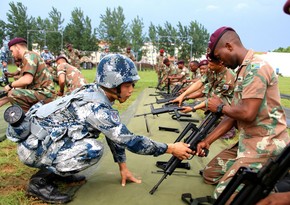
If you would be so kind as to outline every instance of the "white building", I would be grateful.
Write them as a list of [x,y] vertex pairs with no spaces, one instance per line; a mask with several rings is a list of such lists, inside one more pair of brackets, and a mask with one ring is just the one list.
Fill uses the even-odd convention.
[[272,52],[266,52],[261,54],[261,57],[267,61],[273,68],[276,72],[279,71],[277,72],[283,75],[281,76],[290,77],[290,53]]

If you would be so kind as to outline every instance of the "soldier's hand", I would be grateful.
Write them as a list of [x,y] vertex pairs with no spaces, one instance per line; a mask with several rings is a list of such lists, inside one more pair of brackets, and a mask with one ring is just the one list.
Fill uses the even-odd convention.
[[126,163],[122,162],[124,163],[119,163],[119,167],[121,178],[121,185],[124,186],[126,185],[127,180],[128,180],[135,183],[139,183],[143,182],[141,180],[134,177],[133,175],[128,169],[126,165]]
[[212,96],[212,97],[208,99],[208,110],[210,110],[212,112],[217,112],[217,109],[220,104],[224,102],[220,99],[220,98],[215,95]]
[[169,102],[176,103],[178,103],[178,106],[182,106],[181,105],[183,101],[183,96],[181,95],[179,96],[173,100]]
[[202,157],[206,156],[206,154],[204,150],[205,149],[207,149],[208,150],[210,146],[209,143],[205,142],[207,141],[203,141],[198,143],[196,152],[193,153],[196,155]]
[[182,160],[190,158],[190,156],[191,156],[193,152],[192,151],[189,147],[191,145],[182,142],[178,142],[173,144],[168,144],[168,148],[166,152],[169,153],[170,153],[179,159]]
[[63,96],[63,92],[59,91],[57,93],[58,96]]
[[184,113],[193,112],[191,111],[195,112],[195,111],[192,107],[186,106],[182,107],[183,109],[180,111],[183,113]]

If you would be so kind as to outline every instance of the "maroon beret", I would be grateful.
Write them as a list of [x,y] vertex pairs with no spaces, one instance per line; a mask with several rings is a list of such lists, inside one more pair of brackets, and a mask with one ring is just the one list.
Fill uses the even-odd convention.
[[198,68],[199,67],[203,65],[208,65],[208,60],[204,59],[206,60],[199,61],[201,62],[198,64]]
[[220,39],[224,34],[225,33],[228,31],[236,31],[230,27],[224,27],[226,26],[222,27],[216,30],[210,37],[210,39],[208,43],[207,54],[207,56],[206,56],[208,60],[214,59],[214,51]]
[[8,46],[10,50],[10,47],[16,44],[23,43],[27,44],[27,43],[26,39],[18,37],[14,38],[13,39],[9,41]]
[[55,62],[56,62],[60,59],[62,59],[66,60],[67,64],[68,62],[68,58],[67,60],[66,56],[62,55],[60,55],[56,58]]
[[164,49],[160,49],[160,53],[164,53]]
[[290,14],[290,0],[286,0],[288,1],[286,2],[283,9],[286,14]]
[[176,63],[179,64],[184,64],[184,60],[180,60]]

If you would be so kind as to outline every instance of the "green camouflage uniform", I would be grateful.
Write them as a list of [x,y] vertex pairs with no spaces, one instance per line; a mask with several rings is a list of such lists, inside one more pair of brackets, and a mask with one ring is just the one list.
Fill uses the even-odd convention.
[[164,67],[162,70],[161,75],[164,83],[168,83],[166,81],[168,77],[169,76],[174,74],[176,69],[176,68],[173,63],[170,63],[169,66],[167,66],[164,64],[163,63]]
[[132,61],[136,61],[135,56],[131,53],[133,52],[127,53],[127,51],[124,55],[131,59]]
[[80,69],[80,60],[79,55],[80,57],[80,52],[76,49],[72,49],[71,53],[70,51],[67,51],[67,54],[71,65],[72,65],[78,69]]
[[65,74],[65,86],[67,87],[66,92],[66,94],[71,92],[77,88],[78,88],[88,83],[86,81],[79,70],[75,67],[74,67],[67,63],[62,63],[57,66],[57,76],[59,76],[61,74]]
[[163,64],[163,62],[166,57],[163,55],[164,56],[158,55],[156,58],[156,67],[155,69],[158,75],[158,79],[160,79],[162,77],[162,73],[166,66]]
[[252,168],[254,171],[258,171],[269,158],[277,156],[286,146],[290,141],[289,136],[287,132],[286,117],[280,102],[280,93],[278,87],[278,80],[274,70],[268,63],[255,56],[253,51],[251,49],[247,54],[239,70],[237,71],[238,75],[236,79],[232,104],[237,106],[244,99],[262,99],[262,103],[259,109],[255,120],[251,122],[237,121],[237,127],[239,131],[239,140],[237,144],[223,151],[211,160],[205,169],[203,177],[208,184],[218,184],[214,193],[214,197],[217,198],[221,193],[239,168],[239,167],[243,166]]
[[231,101],[233,97],[234,87],[234,83],[236,75],[231,69],[225,68],[222,72],[216,73],[218,72],[211,72],[211,74],[207,75],[206,74],[207,79],[207,83],[204,85],[204,89],[203,92],[207,98],[213,97],[213,93],[214,94],[221,98],[225,104],[231,104]]
[[29,108],[37,102],[42,101],[45,103],[51,102],[56,96],[54,90],[54,85],[53,81],[52,76],[48,70],[44,61],[40,56],[40,55],[34,52],[30,51],[25,51],[22,61],[22,66],[21,75],[24,75],[25,73],[29,73],[33,75],[33,79],[32,83],[28,85],[24,88],[11,89],[8,93],[8,97],[11,103],[19,105],[26,113]]

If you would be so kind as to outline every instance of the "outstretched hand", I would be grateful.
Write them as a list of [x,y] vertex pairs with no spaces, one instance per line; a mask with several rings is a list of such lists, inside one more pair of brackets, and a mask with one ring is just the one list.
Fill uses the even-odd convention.
[[178,158],[178,159],[182,160],[190,158],[193,153],[191,149],[189,147],[190,145],[183,142],[177,142],[173,144],[168,144],[168,148],[166,152],[171,154]]
[[178,103],[178,106],[182,106],[181,105],[183,101],[183,96],[181,95],[179,96],[173,100],[169,102],[174,103]]
[[128,169],[126,165],[126,163],[119,163],[119,166],[121,178],[121,185],[124,186],[126,185],[127,180],[131,182],[138,183],[139,185],[142,181],[133,176],[133,175]]

